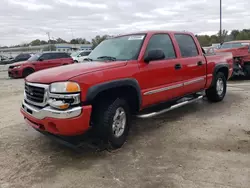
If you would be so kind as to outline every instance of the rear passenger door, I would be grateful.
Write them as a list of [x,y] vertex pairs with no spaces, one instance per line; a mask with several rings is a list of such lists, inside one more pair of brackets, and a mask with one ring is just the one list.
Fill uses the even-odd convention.
[[62,61],[64,60],[62,56],[64,54],[62,53],[53,53],[52,58],[52,62],[51,66],[54,67],[60,66],[63,65],[64,62]]
[[198,50],[198,41],[195,41],[193,37],[191,35],[187,34],[174,34],[175,38],[180,50],[181,55],[180,53],[181,58],[179,60],[183,70],[182,73],[184,87],[183,85],[183,94],[187,94],[199,91],[203,89],[204,89],[206,82],[206,61],[204,56],[202,52]]
[[73,60],[71,56],[66,53],[61,53],[60,56],[60,65],[65,65],[74,63],[73,62]]

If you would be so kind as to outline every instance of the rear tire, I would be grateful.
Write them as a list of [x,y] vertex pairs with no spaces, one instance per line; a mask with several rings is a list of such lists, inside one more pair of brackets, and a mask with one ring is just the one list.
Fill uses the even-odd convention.
[[93,124],[94,130],[98,137],[100,137],[107,145],[108,149],[116,149],[122,147],[125,142],[126,142],[129,130],[131,117],[129,107],[127,101],[121,98],[117,98],[117,99],[99,103],[94,106],[93,117]]
[[76,60],[74,60],[74,63],[78,63],[78,61]]
[[248,64],[244,66],[245,77],[246,76],[249,80],[250,76],[250,65]]
[[206,90],[206,95],[209,101],[214,102],[218,102],[223,100],[225,96],[227,88],[227,81],[225,76],[222,72],[218,72],[215,77],[215,81],[213,85],[213,86]]
[[22,74],[25,79],[26,77],[34,72],[36,72],[32,69],[26,69],[22,72],[24,73]]

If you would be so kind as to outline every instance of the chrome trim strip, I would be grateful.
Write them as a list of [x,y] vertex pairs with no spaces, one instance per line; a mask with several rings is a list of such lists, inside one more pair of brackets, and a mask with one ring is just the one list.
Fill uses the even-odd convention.
[[187,82],[184,82],[184,86],[188,85],[199,82],[204,80],[204,78],[196,78],[198,79],[194,79]]
[[202,77],[204,78],[199,78],[188,81],[183,83],[170,86],[162,88],[149,91],[144,93],[143,95],[149,95],[165,91],[173,89],[184,86],[199,82],[204,80],[206,78]]
[[[79,116],[82,112],[82,107],[76,107],[66,110],[58,110],[54,109],[49,106],[46,107],[41,109],[38,108],[28,104],[24,101],[23,100],[22,106],[21,108],[28,114],[33,117],[37,119],[43,119],[47,117],[60,119],[64,119],[73,118]],[[27,110],[32,111],[32,115],[29,111]]]
[[144,93],[144,95],[149,95],[161,92],[173,89],[180,87],[184,86],[182,85],[184,84],[177,84],[175,85],[174,85],[162,88],[149,91]]
[[24,82],[28,85],[38,87],[44,88],[48,88],[50,86],[47,84],[41,84],[28,82]]

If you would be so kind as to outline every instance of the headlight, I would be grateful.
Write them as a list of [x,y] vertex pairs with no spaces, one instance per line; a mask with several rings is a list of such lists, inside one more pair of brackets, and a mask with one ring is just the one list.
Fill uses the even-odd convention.
[[15,66],[14,69],[20,68],[22,66]]
[[49,98],[48,103],[50,106],[54,108],[63,110],[69,108],[70,106],[79,105],[81,101],[80,96],[80,87],[77,83],[73,82],[57,82],[51,84],[49,90],[50,90],[49,94]]
[[57,83],[52,83],[50,86],[50,93],[76,93],[80,92],[80,87],[77,83],[73,82],[55,82]]

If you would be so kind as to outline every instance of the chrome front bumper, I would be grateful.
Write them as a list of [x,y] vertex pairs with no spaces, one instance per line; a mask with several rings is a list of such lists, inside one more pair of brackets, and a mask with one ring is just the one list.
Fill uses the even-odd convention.
[[43,119],[47,117],[51,118],[64,119],[73,118],[79,116],[82,112],[82,107],[76,107],[65,110],[57,110],[48,106],[41,109],[36,107],[32,105],[27,104],[24,100],[21,108],[27,113],[37,119]]

